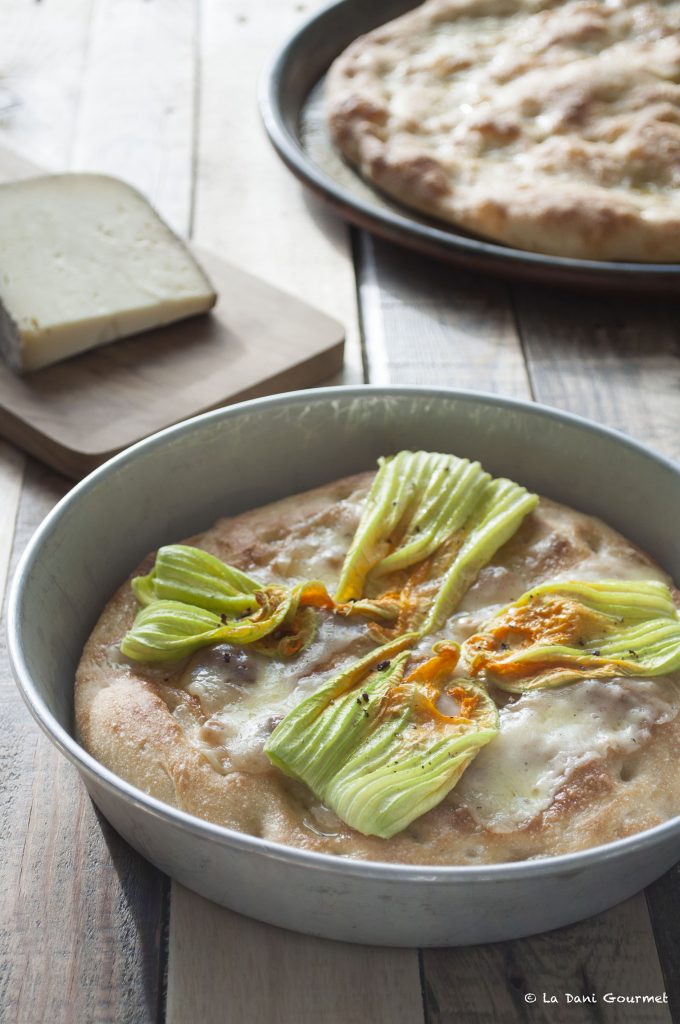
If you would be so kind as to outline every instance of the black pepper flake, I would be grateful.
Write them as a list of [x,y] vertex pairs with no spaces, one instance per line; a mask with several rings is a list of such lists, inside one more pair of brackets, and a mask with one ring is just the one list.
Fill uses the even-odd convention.
[[221,614],[220,612],[220,622],[224,625],[226,625],[228,620],[226,615],[223,611]]
[[415,527],[415,531],[417,532],[421,532],[421,526],[418,524],[416,524]]
[[599,650],[594,650],[592,653],[592,655],[596,657],[600,657],[601,655],[601,651]]
[[223,653],[223,659],[225,663],[229,663],[231,659],[231,654],[228,650]]
[[369,695],[366,691],[362,693],[362,698],[365,703],[368,703],[369,699]]
[[383,671],[390,667],[391,662],[388,660],[386,660],[381,662],[376,665],[376,671]]
[[639,657],[638,656],[637,652],[635,650],[629,649],[628,652],[629,655],[635,658]]
[[499,645],[499,649],[504,651],[509,649],[509,645],[507,643],[503,642]]

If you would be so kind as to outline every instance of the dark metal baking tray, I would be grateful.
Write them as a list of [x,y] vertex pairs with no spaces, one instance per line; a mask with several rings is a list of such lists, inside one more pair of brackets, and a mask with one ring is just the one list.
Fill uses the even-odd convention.
[[404,208],[366,183],[334,150],[325,127],[322,106],[323,77],[331,63],[354,38],[416,6],[411,0],[336,0],[306,21],[278,52],[264,78],[260,98],[262,115],[269,137],[284,162],[302,182],[326,200],[339,215],[358,226],[394,242],[479,272],[499,274],[518,280],[601,289],[680,294],[680,263],[642,263],[595,261],[558,257],[516,249],[478,238]]

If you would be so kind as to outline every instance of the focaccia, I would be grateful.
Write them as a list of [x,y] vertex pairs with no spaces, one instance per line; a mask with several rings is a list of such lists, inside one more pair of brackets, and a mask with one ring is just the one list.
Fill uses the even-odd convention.
[[680,259],[680,4],[677,0],[627,0],[621,4],[586,0],[428,0],[422,6],[356,40],[332,65],[325,85],[330,135],[346,158],[372,183],[404,204],[470,231],[515,247],[561,256],[600,260],[675,261]]
[[[107,605],[84,650],[76,678],[75,707],[77,731],[85,747],[107,767],[147,793],[206,820],[287,845],[349,857],[418,864],[472,864],[519,860],[579,850],[640,831],[680,813],[680,784],[676,767],[680,753],[680,690],[677,677],[584,679],[558,690],[496,695],[500,710],[500,734],[480,752],[448,797],[389,839],[363,834],[347,825],[303,784],[274,767],[264,752],[265,743],[286,714],[333,675],[376,646],[362,621],[321,612],[317,634],[306,650],[284,662],[244,648],[216,643],[176,663],[146,664],[133,662],[120,654],[120,644],[139,608],[128,581]],[[515,534],[480,573],[454,614],[427,642],[445,638],[461,642],[510,601],[546,580],[646,579],[670,581],[648,557],[600,521],[543,498]],[[367,472],[224,520],[190,542],[260,579],[284,582],[316,579],[334,589],[374,475]],[[137,572],[148,572],[152,557]]]

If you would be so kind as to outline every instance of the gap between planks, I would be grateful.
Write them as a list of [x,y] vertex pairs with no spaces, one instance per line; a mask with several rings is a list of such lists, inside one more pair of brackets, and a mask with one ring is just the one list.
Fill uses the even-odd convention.
[[14,534],[16,518],[23,479],[25,463],[24,457],[18,450],[4,442],[0,442],[0,608],[3,607]]
[[[50,949],[49,908],[38,906],[45,893],[45,863],[36,874],[33,838],[40,815],[34,801],[35,765],[40,763],[38,751],[46,753],[52,749],[40,735],[20,701],[9,672],[3,628],[0,644],[1,661],[0,696],[3,707],[3,742],[0,757],[3,777],[2,798],[0,802],[0,843],[5,876],[0,901],[3,925],[0,934],[0,954],[4,968],[0,996],[0,1019],[30,1021],[42,1019],[51,1010],[56,1020],[63,997],[59,965],[54,963],[52,953],[64,945],[63,940]],[[86,42],[90,0],[64,0],[59,11],[52,4],[38,9],[1,0],[0,64],[6,112],[0,124],[0,140],[38,162],[60,166],[66,162],[74,121],[79,79]],[[12,548],[13,566],[26,540],[27,484],[24,489],[18,523],[16,517],[22,481],[23,458],[3,444],[0,453],[2,487],[1,582],[3,591]],[[66,836],[73,843],[73,821],[69,821]],[[16,160],[17,177],[24,173],[21,157]],[[49,952],[44,961],[35,951],[48,947]],[[29,531],[35,520],[29,515]],[[29,899],[20,899],[20,890]]]

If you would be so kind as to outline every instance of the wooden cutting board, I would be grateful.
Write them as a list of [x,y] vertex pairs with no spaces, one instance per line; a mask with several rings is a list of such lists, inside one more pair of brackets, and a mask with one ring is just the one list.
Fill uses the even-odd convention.
[[[344,329],[337,321],[200,248],[192,247],[219,294],[218,304],[210,313],[107,345],[21,378],[0,362],[0,434],[69,477],[79,478],[117,452],[163,428],[204,411],[262,395],[308,387],[327,379],[343,365]],[[0,181],[26,176],[28,164],[4,150],[0,154]]]

